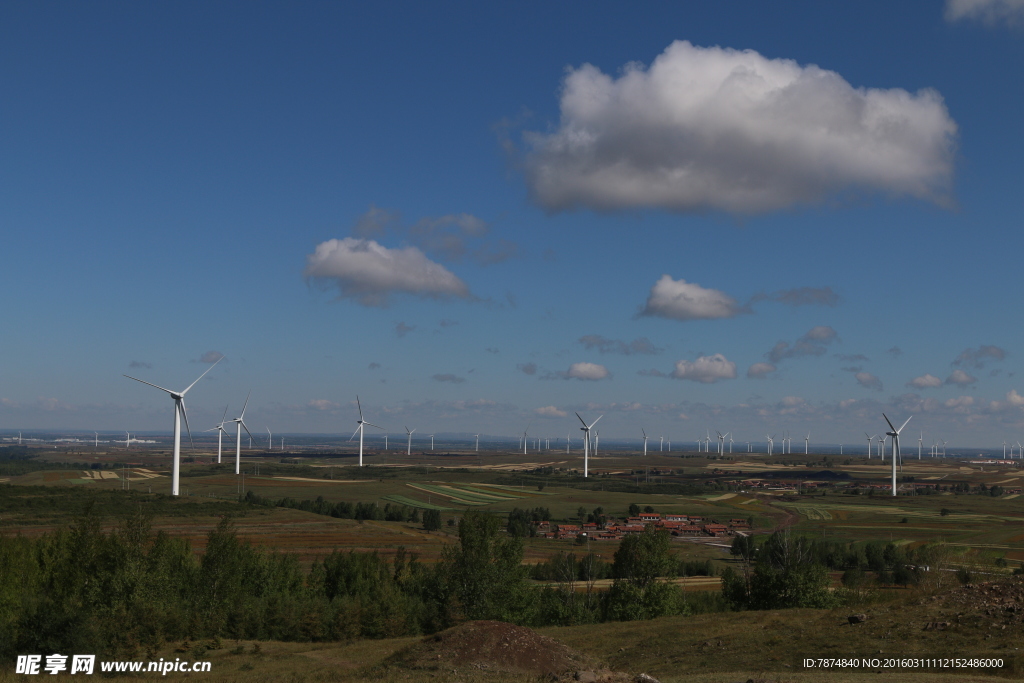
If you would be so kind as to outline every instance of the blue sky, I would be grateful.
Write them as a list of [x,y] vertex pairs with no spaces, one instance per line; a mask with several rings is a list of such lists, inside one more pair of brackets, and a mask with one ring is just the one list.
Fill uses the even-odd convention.
[[787,430],[819,441],[857,443],[879,430],[882,411],[933,437],[987,448],[1024,437],[1018,315],[1024,144],[1024,7],[1013,1],[959,0],[893,5],[889,3],[525,3],[514,7],[476,3],[7,3],[0,9],[0,232],[3,236],[0,429],[170,429],[171,401],[121,376],[125,372],[173,389],[186,387],[219,353],[228,356],[187,397],[193,426],[213,426],[228,403],[233,413],[251,388],[253,424],[280,432],[345,432],[354,427],[357,392],[370,419],[396,433],[405,425],[427,432],[533,433],[554,438],[575,430],[573,410],[601,420],[606,437],[634,437],[641,429],[685,442],[716,428],[747,441]]

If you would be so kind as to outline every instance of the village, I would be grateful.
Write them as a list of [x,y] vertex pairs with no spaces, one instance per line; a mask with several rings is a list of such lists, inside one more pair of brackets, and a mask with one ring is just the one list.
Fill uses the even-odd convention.
[[694,515],[678,514],[662,514],[654,512],[642,512],[637,515],[620,519],[610,518],[603,523],[597,522],[587,522],[579,524],[566,524],[543,521],[532,522],[536,537],[554,539],[617,541],[627,535],[642,533],[648,527],[664,529],[674,536],[687,536],[720,537],[734,535],[742,530],[750,530],[751,520],[739,518],[728,520],[728,524],[723,524],[716,520]]

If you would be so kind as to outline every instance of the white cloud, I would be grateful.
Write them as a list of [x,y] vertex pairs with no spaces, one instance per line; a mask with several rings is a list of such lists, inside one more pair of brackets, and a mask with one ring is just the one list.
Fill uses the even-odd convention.
[[943,382],[940,378],[926,373],[925,375],[914,378],[907,385],[919,389],[929,388],[933,388],[941,386]]
[[883,387],[880,379],[871,373],[862,371],[855,373],[855,379],[860,385],[866,388],[881,391]]
[[695,283],[688,283],[684,280],[673,280],[670,275],[665,274],[652,286],[646,304],[639,314],[645,316],[657,316],[684,321],[698,319],[712,319],[733,317],[740,312],[737,302],[722,291],[704,288]]
[[308,408],[320,411],[332,411],[340,408],[340,404],[326,399],[312,399],[307,404]]
[[971,367],[977,369],[983,368],[988,360],[995,360],[1000,361],[1004,360],[1007,354],[1006,350],[993,345],[982,345],[975,349],[969,348],[960,353],[952,363],[953,365]]
[[788,358],[810,356],[819,356],[824,355],[826,351],[825,347],[838,339],[838,333],[830,326],[815,326],[791,345],[787,342],[781,341],[764,355],[774,364]]
[[372,240],[351,238],[329,240],[317,245],[314,253],[307,256],[306,277],[337,286],[342,297],[351,298],[366,306],[386,306],[392,293],[404,293],[426,297],[441,298],[452,297],[469,298],[471,294],[465,283],[441,265],[430,260],[416,246],[389,249]]
[[752,365],[748,368],[747,377],[750,378],[762,379],[771,373],[775,372],[777,369],[775,365],[768,363],[759,362]]
[[525,140],[532,147],[525,160],[526,178],[535,200],[550,211],[582,206],[602,210],[652,206],[683,212],[717,209],[739,213],[756,213],[809,203],[852,188],[943,201],[951,182],[956,126],[937,91],[854,88],[837,73],[785,59],[769,59],[752,50],[697,46],[676,40],[648,68],[636,63],[626,65],[617,79],[588,64],[568,71],[561,91],[559,128],[551,134],[528,133]]
[[576,379],[594,381],[608,378],[611,375],[604,365],[586,362],[578,362],[571,365],[565,376],[568,379],[572,378]]
[[1024,406],[1024,396],[1022,396],[1015,390],[1010,390],[1006,395],[1007,400],[1011,405],[1016,406]]
[[963,386],[975,383],[977,379],[968,373],[960,369],[955,369],[945,381],[946,384],[953,384]]
[[671,375],[672,379],[689,380],[704,383],[714,383],[720,380],[736,378],[736,364],[730,361],[723,355],[719,353],[711,356],[700,356],[695,361],[681,360],[675,364],[675,368]]
[[547,406],[534,409],[535,414],[542,417],[563,418],[567,416],[566,412],[561,410],[554,406]]
[[947,0],[944,14],[947,21],[952,22],[965,19],[979,20],[990,26],[1004,21],[1007,25],[1015,26],[1024,24],[1024,0]]
[[946,400],[943,405],[947,408],[954,409],[965,409],[974,405],[975,401],[973,397],[969,396],[962,396]]

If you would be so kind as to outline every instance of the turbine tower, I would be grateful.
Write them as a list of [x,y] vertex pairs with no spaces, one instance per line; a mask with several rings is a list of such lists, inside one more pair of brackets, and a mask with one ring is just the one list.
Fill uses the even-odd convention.
[[899,434],[913,416],[907,418],[907,419],[899,429],[896,429],[884,413],[883,416],[890,427],[891,431],[885,433],[892,438],[893,449],[892,468],[892,495],[896,497],[896,460],[900,457],[899,440]]
[[808,454],[809,435],[809,431],[805,437],[805,455]]
[[241,439],[241,432],[244,428],[251,440],[252,436],[244,422],[244,413],[246,409],[248,400],[251,395],[251,391],[250,391],[243,406],[243,409],[239,417],[230,421],[236,423],[236,475],[240,474],[240,461]]
[[159,389],[169,394],[174,402],[174,442],[172,472],[172,496],[179,496],[180,461],[180,434],[181,422],[183,418],[191,442],[190,430],[188,426],[187,416],[183,399],[185,394],[204,376],[218,364],[223,356],[216,361],[196,380],[181,392],[176,392],[136,378],[124,375],[129,378]]
[[865,431],[865,436],[867,437],[868,451],[868,458],[870,461],[871,457],[871,445],[874,439],[874,436],[869,436]]
[[923,432],[924,431],[920,432],[919,440],[918,455],[919,460],[921,460],[921,456],[923,440]]
[[[363,455],[364,427],[367,425],[383,430],[384,428],[365,421],[362,414],[360,401],[357,394],[357,407],[359,414],[359,418],[357,421],[357,429],[349,440],[350,442],[354,437],[357,431],[359,434],[359,467],[363,466]],[[385,439],[387,438],[385,434]]]
[[268,432],[268,450],[272,450],[273,444],[272,433],[268,426],[265,427]]
[[580,429],[585,432],[584,443],[584,477],[588,478],[588,465],[589,451],[590,431],[603,416],[600,416],[592,422],[589,426],[578,413],[575,413],[583,425]]
[[217,463],[221,464],[222,448],[222,439],[225,432],[224,425],[228,406],[226,405],[224,413],[222,416],[222,420],[218,425],[213,428],[205,430],[203,431],[218,431],[218,456]]
[[407,432],[407,438],[408,436],[407,445],[407,455],[411,457],[411,436],[416,430],[414,429],[410,431],[407,426],[405,428]]
[[474,436],[476,440],[476,446],[475,448],[476,452],[479,452],[479,434],[475,434]]
[[431,440],[431,451],[435,450],[434,449],[434,439],[435,435],[433,434],[429,435],[429,437]]
[[644,456],[648,455],[647,454],[647,446],[648,438],[649,438],[646,434],[645,430],[642,429],[643,436],[643,440]]

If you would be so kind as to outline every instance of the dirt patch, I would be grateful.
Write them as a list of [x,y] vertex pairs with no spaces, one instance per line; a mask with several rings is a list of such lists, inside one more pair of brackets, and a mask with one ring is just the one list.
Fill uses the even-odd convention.
[[575,673],[581,671],[601,672],[600,680],[629,680],[626,675],[605,671],[594,661],[554,639],[541,635],[528,628],[495,621],[471,621],[428,637],[396,653],[385,661],[386,665],[405,668],[434,670],[457,668],[469,668],[487,672],[520,673],[571,680]]

